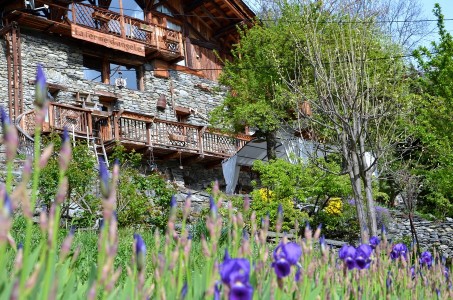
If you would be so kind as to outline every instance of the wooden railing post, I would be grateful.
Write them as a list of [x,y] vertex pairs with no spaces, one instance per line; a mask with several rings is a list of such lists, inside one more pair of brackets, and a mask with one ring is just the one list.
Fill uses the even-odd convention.
[[50,126],[54,126],[55,125],[54,122],[54,108],[53,104],[50,103],[48,109],[48,119]]
[[122,38],[126,38],[125,26],[124,15],[122,1],[123,0],[119,0],[120,18],[121,36]]
[[119,116],[118,118],[116,111],[114,114],[114,139],[116,140],[120,140],[120,135],[119,120]]
[[87,115],[88,121],[87,119],[88,123],[88,133],[91,137],[92,135],[92,119],[91,112],[87,112],[86,117]]
[[207,126],[203,126],[199,131],[199,140],[200,154],[203,155],[204,155],[204,134],[207,128]]
[[146,123],[146,142],[148,146],[151,146],[152,145],[151,140],[151,131],[152,123]]

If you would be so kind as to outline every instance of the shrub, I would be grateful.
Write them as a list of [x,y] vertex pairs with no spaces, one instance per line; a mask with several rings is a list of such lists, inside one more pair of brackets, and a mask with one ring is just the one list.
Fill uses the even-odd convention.
[[[94,155],[88,147],[87,143],[82,141],[77,141],[72,150],[72,158],[70,162],[66,173],[68,180],[68,188],[67,195],[69,200],[78,204],[83,209],[91,214],[95,212],[99,209],[99,201],[91,195],[94,189],[93,182],[97,179],[97,174],[95,170],[96,161]],[[39,185],[39,194],[41,203],[50,208],[50,203],[54,200],[58,187],[60,169],[59,162],[59,153],[61,149],[61,140],[60,135],[55,132],[42,141],[47,146],[52,143],[54,145],[52,154],[45,168],[41,170]],[[62,213],[68,213],[67,205],[63,208]]]
[[[308,214],[297,209],[295,207],[294,201],[290,198],[277,198],[273,192],[262,188],[263,189],[254,190],[251,195],[252,198],[250,207],[251,211],[255,211],[258,220],[269,216],[270,226],[270,230],[276,230],[276,224],[278,208],[281,203],[283,210],[283,220],[282,231],[288,231],[295,228],[296,221],[300,224],[305,223],[308,219]],[[246,220],[250,220],[250,216],[251,212],[250,211],[245,216]]]
[[112,160],[118,160],[120,164],[120,174],[117,193],[117,212],[119,225],[124,226],[145,224],[162,229],[164,228],[168,218],[170,200],[175,191],[173,188],[169,187],[162,175],[156,172],[146,175],[141,174],[138,169],[142,161],[142,155],[134,152],[127,153],[123,145],[117,144],[115,147],[111,156]]
[[[352,243],[356,241],[358,237],[358,233],[360,232],[359,225],[356,215],[356,210],[355,206],[346,201],[343,201],[339,198],[334,198],[335,209],[329,209],[329,204],[325,209],[318,211],[318,213],[313,216],[313,225],[316,226],[322,224],[323,232],[327,238],[344,240]],[[331,213],[334,212],[338,212],[337,206],[341,207],[341,213]],[[342,203],[339,206],[338,202]]]

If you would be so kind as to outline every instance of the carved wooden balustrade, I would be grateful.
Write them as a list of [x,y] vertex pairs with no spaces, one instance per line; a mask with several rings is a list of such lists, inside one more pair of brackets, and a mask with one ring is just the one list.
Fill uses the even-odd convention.
[[[152,116],[128,111],[117,111],[110,113],[90,110],[59,103],[50,103],[45,121],[43,125],[43,132],[62,131],[66,127],[70,133],[80,138],[87,138],[106,143],[116,141],[126,143],[131,147],[141,148],[148,147],[159,149],[204,155],[221,158],[229,157],[246,144],[251,138],[245,135],[233,136],[214,131],[204,126],[198,126],[186,123],[157,119]],[[16,120],[16,126],[18,127],[22,152],[27,153],[33,150],[33,137],[35,129],[35,111],[29,111],[19,116]]]
[[66,127],[68,131],[69,131],[77,135],[88,136],[92,135],[92,123],[91,110],[81,108],[77,108],[72,106],[58,103],[50,103],[48,113],[48,118],[46,118],[46,123],[43,127],[46,132],[46,124],[50,130],[52,129],[62,131]]
[[206,126],[198,126],[190,124],[159,119],[137,113],[127,112],[115,112],[112,117],[112,122],[108,123],[112,128],[112,134],[111,138],[116,140],[140,143],[149,146],[199,154],[204,155],[204,154],[219,157],[228,157],[232,155],[246,144],[252,138],[244,135],[236,137],[207,129]]
[[15,120],[15,125],[17,129],[19,142],[18,145],[18,153],[24,155],[31,158],[34,154],[34,139],[30,136],[29,132],[34,131],[35,123],[36,125],[35,118],[35,111],[29,111],[19,115]]
[[112,11],[87,4],[79,3],[74,3],[71,7],[71,15],[69,19],[73,24],[89,28],[105,34],[121,37],[121,38],[141,43],[156,50],[161,51],[175,58],[183,56],[182,35],[180,32],[169,29],[162,26],[128,16],[122,15]]

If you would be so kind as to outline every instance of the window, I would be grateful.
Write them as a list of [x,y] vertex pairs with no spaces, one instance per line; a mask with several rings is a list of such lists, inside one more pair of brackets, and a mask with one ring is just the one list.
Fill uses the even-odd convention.
[[[122,2],[123,10],[123,15],[128,16],[142,20],[144,19],[144,15],[143,11],[138,4],[134,1],[123,0]],[[119,0],[112,0],[109,9],[118,13],[120,13],[119,4]]]
[[98,58],[93,57],[89,56],[84,56],[83,59],[84,75],[84,79],[96,82],[102,82],[102,62],[103,61]]
[[119,79],[124,79],[122,82],[125,88],[136,90],[143,90],[142,73],[142,68],[138,66],[128,65],[101,59],[102,58],[85,55],[83,59],[84,75],[84,79],[96,82],[102,82],[106,84],[115,85],[119,84]]
[[[171,21],[167,19],[166,22],[166,26],[169,30],[170,29],[177,31],[182,31],[182,29],[181,25],[178,24]],[[157,11],[168,16],[173,17],[174,17],[173,13],[166,7],[162,5],[161,5],[157,7],[156,10]]]
[[138,75],[137,68],[135,67],[130,66],[128,67],[123,65],[112,63],[110,63],[110,84],[114,85],[116,84],[116,80],[122,78],[127,82],[124,83],[126,83],[125,87],[129,89],[139,90],[138,89]]

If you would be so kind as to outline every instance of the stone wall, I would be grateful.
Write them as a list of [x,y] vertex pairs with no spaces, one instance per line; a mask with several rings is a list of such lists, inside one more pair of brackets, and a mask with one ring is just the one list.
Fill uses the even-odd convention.
[[4,106],[3,107],[7,109],[8,93],[8,85],[7,70],[6,49],[6,42],[4,38],[0,38],[0,104]]
[[[427,221],[420,218],[416,217],[414,223],[420,245],[422,251],[436,249],[442,253],[446,258],[453,258],[453,220],[449,219],[449,221],[440,222],[436,221]],[[411,232],[409,218],[404,214],[400,212],[392,211],[393,220],[388,229],[389,237],[395,240],[399,240],[405,237],[411,238]]]
[[[225,89],[220,87],[217,83],[191,74],[170,70],[170,78],[163,78],[155,77],[152,62],[144,64],[144,92],[125,88],[120,89],[113,85],[85,80],[83,70],[83,50],[79,45],[67,40],[29,31],[22,29],[21,34],[23,77],[25,111],[31,109],[34,98],[34,86],[28,82],[36,77],[36,67],[38,63],[43,65],[49,82],[65,86],[68,90],[59,92],[55,102],[73,103],[77,92],[93,94],[97,91],[105,91],[115,93],[120,96],[115,108],[129,110],[152,115],[162,119],[176,120],[176,116],[171,105],[171,85],[173,88],[173,100],[175,105],[193,109],[199,114],[191,114],[188,119],[189,124],[203,125],[208,124],[204,117],[221,101],[225,94]],[[5,41],[2,40],[0,50],[0,78],[4,84],[0,85],[0,104],[7,106],[6,56],[5,51]],[[162,93],[167,97],[167,109],[163,112],[156,109],[157,100]],[[92,100],[96,103],[100,100],[97,96],[92,96]]]

